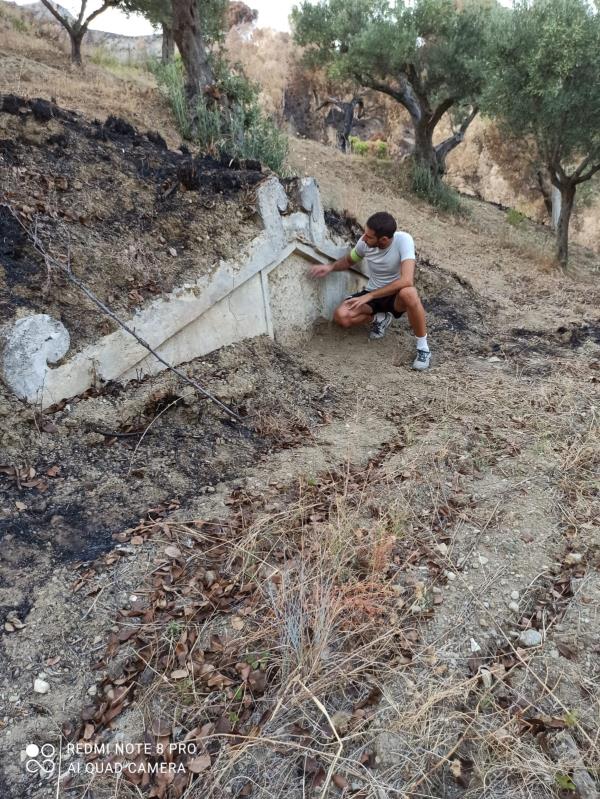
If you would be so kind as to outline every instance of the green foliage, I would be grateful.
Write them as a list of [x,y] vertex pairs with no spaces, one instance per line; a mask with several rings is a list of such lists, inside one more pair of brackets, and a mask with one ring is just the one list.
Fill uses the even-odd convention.
[[454,214],[464,214],[465,210],[461,204],[458,196],[456,193],[439,181],[435,180],[430,171],[427,167],[413,160],[412,169],[412,191],[420,198],[442,211]]
[[216,69],[218,90],[227,98],[227,103],[218,106],[203,99],[199,101],[193,111],[193,125],[188,108],[186,96],[184,70],[179,58],[166,65],[155,65],[154,72],[169,100],[180,132],[185,139],[193,138],[204,151],[212,153],[224,152],[237,158],[258,160],[280,175],[283,171],[288,149],[288,139],[261,110],[258,101],[258,86],[249,82],[239,71],[229,70],[221,62]]
[[25,33],[30,30],[30,26],[27,21],[17,16],[13,16],[10,21],[12,26],[14,30],[21,33]]
[[600,159],[600,18],[585,0],[519,0],[512,10],[498,9],[495,16],[491,49],[489,55],[489,83],[483,96],[483,108],[491,116],[497,118],[508,133],[516,137],[533,137],[541,158],[547,163],[561,163],[566,169],[588,156],[594,161]]
[[189,139],[191,134],[191,126],[185,89],[184,72],[181,59],[177,58],[167,64],[155,63],[153,70],[158,83],[167,96],[172,109],[177,127],[184,139]]
[[375,154],[377,158],[387,158],[389,154],[388,150],[388,146],[387,142],[381,140],[377,140],[375,148]]
[[388,147],[387,142],[379,140],[375,142],[370,142],[362,140],[357,136],[350,135],[348,138],[351,150],[354,154],[361,155],[373,154],[378,158],[386,158],[388,155]]
[[363,155],[367,154],[369,149],[367,141],[363,141],[357,136],[349,136],[348,139],[350,145],[351,151],[355,154],[359,155]]
[[524,215],[515,209],[510,208],[512,209],[508,209],[506,216],[507,222],[514,227],[519,228],[522,226],[525,219]]
[[557,786],[560,790],[567,791],[575,791],[576,787],[573,781],[569,775],[561,772],[557,772],[555,776],[555,781]]
[[[225,16],[228,6],[228,0],[198,0],[198,15],[199,27],[206,43],[211,44],[223,44],[226,29]],[[150,21],[154,26],[158,27],[164,24],[171,26],[172,14],[171,0],[119,0],[118,6],[127,13],[140,13]]]
[[397,76],[403,76],[435,105],[443,99],[453,98],[454,102],[474,101],[481,91],[485,73],[483,53],[489,14],[482,4],[468,1],[460,12],[451,0],[416,0],[411,6],[401,1],[391,4],[386,0],[330,0],[314,5],[305,0],[291,12],[295,41],[307,49],[307,59],[314,64],[327,66],[331,76],[338,79],[350,79],[371,87],[375,81],[393,81],[397,87]]

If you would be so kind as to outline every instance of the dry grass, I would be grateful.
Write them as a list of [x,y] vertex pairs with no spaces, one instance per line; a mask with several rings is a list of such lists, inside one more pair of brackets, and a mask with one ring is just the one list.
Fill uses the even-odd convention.
[[11,20],[15,13],[9,9],[4,10],[0,21],[0,92],[12,93],[29,98],[40,97],[53,100],[62,107],[76,111],[90,118],[105,118],[111,114],[120,116],[141,129],[159,130],[171,146],[178,146],[180,138],[166,102],[158,90],[153,75],[142,67],[110,64],[106,66],[92,63],[96,50],[83,46],[85,69],[81,70],[70,65],[66,39],[54,25],[33,25],[27,29],[15,28]]

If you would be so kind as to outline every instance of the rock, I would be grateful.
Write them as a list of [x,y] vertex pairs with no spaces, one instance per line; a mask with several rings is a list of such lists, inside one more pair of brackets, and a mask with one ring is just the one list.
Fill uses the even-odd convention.
[[45,680],[39,678],[35,678],[33,688],[34,692],[41,694],[45,694],[49,692],[50,686]]
[[566,565],[575,565],[581,563],[583,556],[581,553],[571,552],[566,555],[565,560]]
[[511,601],[508,605],[509,610],[510,610],[515,613],[519,613],[519,606],[517,602],[513,601]]
[[489,563],[489,559],[487,557],[480,555],[479,554],[478,559],[480,565],[485,565]]
[[481,651],[481,647],[475,639],[471,638],[470,641],[470,648],[472,653],[480,652]]
[[175,248],[171,247],[169,247],[168,250],[169,254],[173,257],[175,257],[177,256],[177,252]]
[[450,571],[446,571],[445,574],[446,578],[450,581],[454,581],[456,579],[456,575],[454,572]]
[[448,552],[448,548],[447,544],[443,543],[438,543],[435,548],[438,552],[444,556],[446,556]]
[[487,669],[482,668],[480,671],[480,677],[482,681],[485,688],[489,690],[492,686],[493,680],[491,672]]
[[515,590],[513,590],[510,595],[512,600],[518,600],[519,598],[519,592]]
[[3,334],[5,344],[1,366],[5,382],[18,397],[33,402],[37,401],[44,385],[49,363],[55,363],[63,357],[69,349],[70,341],[68,332],[62,323],[46,314],[35,314],[16,320]]
[[519,642],[524,646],[528,647],[532,647],[539,646],[542,642],[542,634],[538,630],[532,629],[528,629],[521,632],[519,636]]

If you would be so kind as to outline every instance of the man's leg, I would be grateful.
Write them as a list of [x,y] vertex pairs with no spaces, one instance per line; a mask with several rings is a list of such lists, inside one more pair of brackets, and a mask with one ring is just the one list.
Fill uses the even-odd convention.
[[333,317],[334,321],[343,328],[349,328],[363,324],[372,321],[373,317],[373,313],[371,309],[368,305],[362,307],[355,311],[348,308],[345,301],[336,308]]
[[428,368],[430,361],[430,352],[427,340],[427,333],[425,312],[417,291],[414,287],[408,287],[403,289],[395,296],[394,307],[397,312],[404,311],[406,312],[412,329],[416,337],[417,357],[413,364],[413,368],[420,370]]

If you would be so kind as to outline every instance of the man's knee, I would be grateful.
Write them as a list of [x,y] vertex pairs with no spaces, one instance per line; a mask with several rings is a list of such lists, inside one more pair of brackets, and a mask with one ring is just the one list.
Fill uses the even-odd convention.
[[402,303],[408,308],[418,306],[420,303],[420,299],[416,288],[412,287],[407,287],[400,290],[399,297]]
[[334,313],[333,320],[339,325],[344,328],[348,328],[352,326],[352,322],[349,314],[342,308],[337,308]]

